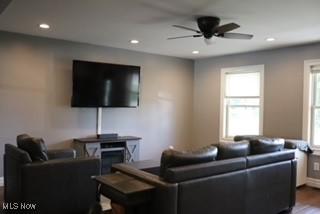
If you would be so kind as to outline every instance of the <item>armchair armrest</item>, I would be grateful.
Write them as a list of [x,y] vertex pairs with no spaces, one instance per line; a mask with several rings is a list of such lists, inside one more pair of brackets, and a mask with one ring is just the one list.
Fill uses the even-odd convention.
[[76,153],[74,149],[55,149],[53,150],[48,150],[47,153],[49,160],[60,159],[74,158],[76,157]]
[[95,182],[91,177],[96,175],[100,175],[100,160],[91,158],[81,158],[77,159],[51,160],[44,162],[27,164],[22,167],[22,194],[23,200],[37,204],[37,212],[51,214],[55,213],[83,213],[88,211],[90,206],[96,201],[97,191],[97,187]]

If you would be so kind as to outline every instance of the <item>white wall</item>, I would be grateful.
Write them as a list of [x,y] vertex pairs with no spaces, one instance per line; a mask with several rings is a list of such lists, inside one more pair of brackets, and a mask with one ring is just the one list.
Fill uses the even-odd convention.
[[303,98],[303,80],[304,60],[320,58],[320,43],[307,45],[242,54],[195,60],[194,77],[194,147],[219,142],[219,123],[220,101],[220,72],[222,68],[265,64],[264,83],[264,128],[263,133],[268,136],[274,136],[290,138],[302,138],[302,120]]
[[[162,151],[170,145],[180,148],[184,148],[191,144],[193,80],[193,61],[189,60],[124,50],[58,40],[41,38],[4,32],[0,32],[0,155],[2,156],[5,142],[15,144],[16,135],[23,133],[28,133],[35,136],[44,138],[49,147],[68,147],[73,138],[85,137],[95,134],[96,116],[96,110],[88,108],[70,108],[70,102],[72,83],[72,59],[136,65],[141,66],[141,74],[140,107],[131,109],[123,108],[104,109],[103,124],[103,132],[116,132],[122,135],[133,135],[142,137],[141,148],[141,159],[159,158]],[[0,160],[0,173],[3,164]]]

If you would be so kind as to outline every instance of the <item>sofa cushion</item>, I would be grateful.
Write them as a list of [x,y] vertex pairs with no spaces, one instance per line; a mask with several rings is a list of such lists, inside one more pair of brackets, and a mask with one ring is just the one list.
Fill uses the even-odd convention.
[[26,134],[22,134],[22,135],[17,136],[17,142],[18,148],[19,148],[27,152],[32,160],[33,161],[47,161],[48,159],[47,153],[47,149],[44,143],[43,139],[30,137],[30,136]]
[[285,161],[294,159],[295,157],[295,151],[290,149],[285,149],[282,151],[275,152],[262,154],[252,155],[247,157],[247,167],[250,168],[265,165],[273,163]]
[[188,165],[202,163],[213,161],[216,159],[217,155],[217,147],[212,145],[193,151],[188,152],[184,152],[178,151],[172,149],[166,150],[162,153],[161,159],[160,170],[160,177],[164,177],[165,174],[167,169],[169,168]]
[[256,154],[260,154],[274,152],[280,151],[284,149],[284,139],[278,138],[265,138],[261,139],[251,139],[250,142],[250,152],[252,155]]
[[244,140],[242,141],[231,143],[220,143],[218,146],[218,160],[227,159],[239,157],[244,157],[250,154],[250,145],[248,141],[246,140]]

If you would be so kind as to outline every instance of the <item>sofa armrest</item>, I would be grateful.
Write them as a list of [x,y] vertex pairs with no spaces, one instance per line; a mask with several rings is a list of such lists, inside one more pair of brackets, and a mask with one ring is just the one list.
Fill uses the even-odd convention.
[[97,191],[96,183],[91,176],[100,175],[100,159],[84,158],[82,159],[76,159],[52,160],[40,163],[35,163],[27,164],[22,167],[22,198],[26,201],[36,203],[39,213],[80,213],[87,212],[90,206],[96,201]]
[[303,140],[291,139],[285,139],[285,148],[290,149],[297,149],[301,151],[307,153],[305,154],[309,154],[313,153],[313,151],[310,147],[307,141]]
[[112,166],[112,171],[114,172],[118,171],[128,175],[136,178],[152,185],[157,186],[161,186],[168,187],[175,186],[178,184],[174,184],[166,182],[163,180],[158,176],[148,172],[144,171],[144,169],[139,169],[135,168],[132,164],[128,163],[130,164],[116,164]]
[[117,164],[112,167],[113,172],[120,172],[150,184],[156,187],[153,199],[151,201],[154,212],[153,214],[177,214],[178,210],[178,183],[168,183],[164,181],[158,176],[138,169],[131,166],[127,164]]
[[63,159],[74,158],[76,157],[76,153],[74,149],[56,149],[52,150],[48,150],[47,153],[49,160],[59,159]]
[[291,180],[291,185],[290,202],[290,207],[294,207],[296,203],[296,190],[297,174],[297,160],[295,159],[293,160],[292,161]]

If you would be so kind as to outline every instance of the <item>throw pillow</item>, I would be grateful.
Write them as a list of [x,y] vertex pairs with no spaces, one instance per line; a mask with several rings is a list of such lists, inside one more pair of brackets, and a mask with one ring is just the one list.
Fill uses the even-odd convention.
[[48,159],[47,153],[47,149],[43,140],[44,139],[38,138],[33,138],[26,134],[21,135],[17,136],[17,142],[18,148],[19,148],[27,152],[28,152],[29,155],[32,161],[47,161]]

